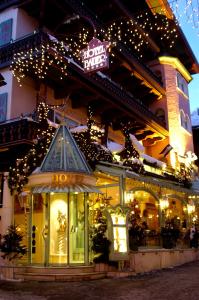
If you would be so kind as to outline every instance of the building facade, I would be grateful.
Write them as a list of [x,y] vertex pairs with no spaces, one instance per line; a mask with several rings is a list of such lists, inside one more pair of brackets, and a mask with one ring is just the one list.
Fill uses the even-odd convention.
[[[0,8],[0,71],[7,84],[0,88],[0,166],[1,186],[0,231],[3,235],[10,224],[16,224],[23,235],[28,251],[23,260],[23,264],[44,266],[55,265],[89,265],[97,255],[96,244],[109,241],[109,261],[128,260],[130,250],[170,248],[189,248],[189,242],[184,237],[192,223],[197,224],[198,216],[197,200],[199,196],[197,191],[190,187],[197,173],[191,128],[188,86],[193,74],[198,73],[198,63],[192,51],[168,6],[159,1],[155,8],[152,1],[135,1],[133,8],[130,1],[103,1],[97,4],[90,1],[28,1],[1,1]],[[165,244],[165,229],[172,228],[173,239]],[[102,240],[97,240],[99,227],[102,229]]]

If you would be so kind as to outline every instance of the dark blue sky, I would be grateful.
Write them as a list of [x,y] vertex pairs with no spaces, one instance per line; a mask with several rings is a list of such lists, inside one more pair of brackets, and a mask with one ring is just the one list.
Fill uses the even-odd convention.
[[[199,28],[193,28],[193,24],[185,22],[187,21],[185,19],[183,24],[181,19],[181,27],[193,51],[198,61],[199,61]],[[199,74],[193,76],[193,80],[192,81],[189,85],[189,95],[191,111],[195,110],[198,106],[199,109]]]

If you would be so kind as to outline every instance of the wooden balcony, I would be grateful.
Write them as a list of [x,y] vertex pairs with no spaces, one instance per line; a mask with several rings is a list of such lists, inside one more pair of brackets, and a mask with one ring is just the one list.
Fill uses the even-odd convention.
[[[111,79],[111,75],[109,76],[100,72],[93,74],[89,76],[83,72],[80,62],[76,62],[75,58],[71,59],[71,53],[67,52],[65,56],[61,53],[57,53],[54,49],[50,38],[47,33],[40,31],[32,34],[3,47],[0,48],[0,67],[8,66],[11,63],[14,53],[22,51],[24,52],[34,48],[39,48],[39,46],[47,44],[50,45],[47,50],[50,57],[57,56],[59,57],[63,64],[67,65],[67,70],[68,76],[62,80],[59,80],[61,73],[56,63],[51,65],[50,66],[47,72],[45,80],[53,89],[63,90],[63,95],[70,94],[72,100],[73,94],[78,95],[78,99],[81,99],[80,106],[86,106],[87,104],[85,98],[89,91],[93,93],[89,100],[90,104],[95,101],[96,97],[100,99],[104,99],[104,109],[103,113],[105,116],[111,104],[111,109],[115,107],[117,111],[113,117],[114,119],[121,115],[118,110],[129,117],[134,119],[154,132],[163,137],[167,136],[168,134],[164,124],[149,110],[145,104],[120,84]],[[34,72],[30,68],[27,75],[28,75],[34,78]],[[144,85],[139,85],[144,88]]]
[[13,42],[0,47],[0,68],[6,67],[10,65],[12,61],[14,54],[21,51],[28,51],[32,48],[35,48],[45,42],[49,41],[48,35],[46,33],[39,31],[34,33],[33,33],[17,40],[16,40]]
[[23,143],[32,144],[33,140],[36,136],[36,130],[38,127],[38,123],[34,121],[29,121],[28,118],[23,118],[21,119],[15,120],[11,120],[0,124],[0,148],[5,147],[19,143]]
[[6,122],[0,124],[0,172],[4,171],[8,171],[10,166],[19,156],[19,154],[21,158],[29,150],[33,144],[34,139],[36,138],[36,134],[38,126],[38,123],[30,120],[26,118],[21,118],[23,119],[18,119],[10,120]]

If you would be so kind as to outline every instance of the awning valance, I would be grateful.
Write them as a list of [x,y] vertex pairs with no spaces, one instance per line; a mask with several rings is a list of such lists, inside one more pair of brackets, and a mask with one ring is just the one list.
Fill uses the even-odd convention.
[[97,193],[102,193],[97,187],[86,185],[82,185],[64,186],[46,185],[42,185],[40,186],[36,186],[32,188],[32,192],[33,194],[40,193],[52,193],[50,192],[59,193],[63,193],[76,192],[81,193],[79,192]]

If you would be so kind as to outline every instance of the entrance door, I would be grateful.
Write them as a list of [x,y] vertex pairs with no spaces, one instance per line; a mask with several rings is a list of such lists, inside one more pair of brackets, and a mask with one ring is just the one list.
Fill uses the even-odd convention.
[[52,264],[81,264],[88,260],[84,257],[88,250],[87,248],[85,252],[85,245],[88,245],[85,241],[86,234],[85,233],[85,193],[51,193],[49,194],[36,194],[33,196],[32,211],[32,218],[31,227],[32,231],[31,246],[31,263],[47,265]]
[[47,195],[45,194],[34,194],[32,201],[31,227],[30,251],[30,262],[33,264],[39,264],[46,265],[48,261],[48,227],[49,229],[48,222],[48,207],[49,209]]
[[84,263],[85,261],[85,204],[84,197],[85,197],[84,193],[70,193],[69,204],[69,216],[70,214],[69,226],[70,230],[69,231],[69,264]]
[[51,193],[50,195],[49,228],[50,228],[49,233],[49,264],[68,264],[68,234],[69,230],[68,226],[69,222],[68,201],[68,194],[64,193]]

